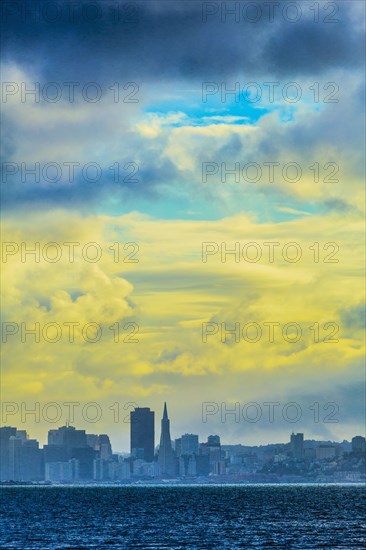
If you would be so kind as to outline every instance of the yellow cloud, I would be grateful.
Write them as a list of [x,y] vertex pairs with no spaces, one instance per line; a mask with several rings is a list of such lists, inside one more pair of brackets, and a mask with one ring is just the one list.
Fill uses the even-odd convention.
[[[290,381],[307,385],[315,373],[336,373],[352,381],[355,365],[360,363],[364,350],[363,327],[343,327],[341,312],[359,304],[363,298],[361,222],[355,217],[314,216],[279,224],[258,224],[248,217],[240,216],[213,221],[156,220],[136,213],[121,217],[95,216],[87,218],[59,210],[50,223],[50,215],[27,216],[16,222],[11,217],[3,221],[3,239],[8,242],[65,242],[69,240],[99,243],[103,253],[99,263],[90,263],[81,257],[72,264],[64,257],[58,263],[35,262],[30,255],[24,264],[19,254],[10,255],[3,266],[3,322],[26,323],[29,329],[35,324],[78,322],[81,327],[89,323],[98,323],[102,329],[102,337],[94,343],[87,342],[77,330],[74,342],[69,342],[66,331],[58,342],[52,343],[41,337],[38,343],[31,334],[23,343],[20,332],[10,336],[3,346],[3,400],[29,402],[31,396],[41,401],[96,401],[107,408],[115,401],[147,403],[157,409],[164,395],[180,395],[184,391],[198,402],[221,390],[229,396],[237,384],[250,378],[253,392],[261,395],[263,379],[274,376],[286,387]],[[221,322],[230,330],[239,322],[241,334],[245,323],[259,324],[264,333],[258,342],[221,340]],[[110,246],[117,241],[139,243],[138,263],[115,262]],[[288,323],[298,323],[303,331],[300,341],[291,344],[282,337],[282,329]],[[285,244],[296,241],[303,254],[297,263],[287,262],[282,254]],[[257,262],[245,261],[242,251],[245,244],[256,242],[264,254]],[[336,343],[314,342],[314,324],[318,323],[320,341],[333,332],[333,326],[325,327],[328,322],[339,324]],[[204,343],[202,339],[202,323],[214,323],[219,330]],[[216,243],[215,252],[202,263],[202,246],[203,242]],[[268,321],[277,323],[275,342],[268,342]],[[268,242],[278,242],[273,262],[268,262]],[[239,242],[239,262],[232,253],[221,257],[222,249],[234,250]],[[121,330],[117,343],[111,326],[117,321]],[[314,262],[314,243],[319,243],[319,262]],[[331,252],[338,263],[325,263]],[[337,248],[323,248],[328,243],[336,243]],[[139,341],[129,342],[132,321],[132,338]],[[46,239],[42,228],[48,225]],[[184,398],[178,406],[184,410]]]

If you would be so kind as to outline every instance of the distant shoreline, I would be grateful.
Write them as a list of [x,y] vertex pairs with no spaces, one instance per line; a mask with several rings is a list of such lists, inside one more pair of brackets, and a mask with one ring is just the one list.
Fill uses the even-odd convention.
[[174,482],[170,481],[164,482],[147,482],[111,483],[52,483],[42,482],[38,483],[24,482],[0,482],[0,488],[8,487],[37,488],[93,488],[135,488],[143,487],[147,488],[174,487],[179,487],[183,488],[192,487],[263,487],[290,486],[315,486],[319,487],[330,486],[357,486],[366,488],[366,483],[362,481],[321,482],[312,481],[306,482],[302,481],[266,482],[224,482],[220,483],[216,482],[209,483],[191,482]]

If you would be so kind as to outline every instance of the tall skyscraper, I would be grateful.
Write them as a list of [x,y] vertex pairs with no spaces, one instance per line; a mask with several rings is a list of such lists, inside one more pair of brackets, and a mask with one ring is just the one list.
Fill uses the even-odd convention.
[[165,475],[171,477],[175,477],[176,473],[176,462],[171,443],[170,432],[170,422],[168,418],[167,407],[165,402],[164,407],[163,417],[161,423],[161,434],[159,452],[158,457],[158,461],[160,468],[160,474]]
[[138,407],[130,413],[130,448],[132,457],[142,459],[148,462],[152,462],[154,459],[154,412],[149,410],[151,408],[142,408]]
[[10,450],[10,437],[15,437],[16,435],[17,429],[13,427],[5,426],[0,428],[0,481],[7,481],[11,479],[10,472],[9,456]]

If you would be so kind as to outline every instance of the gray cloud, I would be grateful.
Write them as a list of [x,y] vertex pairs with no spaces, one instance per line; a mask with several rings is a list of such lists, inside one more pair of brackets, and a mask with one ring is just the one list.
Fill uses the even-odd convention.
[[356,306],[352,306],[348,308],[344,309],[340,311],[340,317],[343,325],[345,329],[349,331],[356,330],[362,330],[366,328],[366,307],[364,303],[361,303]]
[[87,3],[81,2],[75,12],[75,21],[71,21],[64,3],[60,3],[60,17],[51,23],[41,16],[38,20],[22,21],[16,4],[6,10],[4,37],[4,60],[39,68],[45,80],[75,79],[97,80],[120,79],[127,76],[146,80],[158,80],[175,78],[194,79],[227,77],[245,71],[253,74],[298,77],[302,75],[322,75],[325,70],[345,67],[349,68],[362,67],[362,30],[355,24],[350,2],[339,2],[338,23],[314,22],[307,2],[297,2],[302,13],[298,22],[290,23],[283,15],[283,2],[272,23],[267,20],[268,2],[258,2],[263,14],[258,22],[251,24],[243,14],[244,3],[240,4],[241,14],[237,23],[232,16],[223,21],[220,15],[223,3],[216,1],[219,11],[204,22],[202,16],[203,2],[177,1],[171,2],[156,0],[149,2],[136,2],[136,11],[128,17],[123,12],[119,22],[115,22],[110,14],[111,2],[94,1],[100,8],[101,18],[94,22],[92,12],[88,16],[83,11]]
[[[312,164],[315,153],[325,158],[329,151],[342,161],[344,170],[350,176],[362,177],[362,155],[356,151],[365,130],[358,114],[363,105],[364,89],[358,83],[357,69],[362,67],[362,31],[355,18],[353,2],[338,2],[340,24],[314,23],[307,2],[298,2],[304,16],[296,23],[290,23],[281,16],[269,23],[264,16],[257,24],[231,18],[223,23],[219,13],[202,22],[202,2],[179,1],[169,2],[155,0],[151,2],[136,2],[137,9],[116,23],[109,14],[115,3],[95,1],[104,15],[99,22],[88,21],[82,10],[88,3],[82,2],[77,5],[74,23],[69,20],[64,2],[60,2],[62,18],[54,23],[30,18],[25,23],[20,16],[20,2],[7,4],[3,40],[3,58],[5,63],[14,64],[41,81],[73,81],[82,82],[96,81],[104,86],[133,79],[141,83],[145,95],[140,104],[114,115],[105,111],[103,105],[75,105],[75,111],[89,109],[87,117],[73,120],[52,119],[40,132],[24,110],[8,108],[3,117],[3,161],[23,162],[30,155],[32,163],[45,157],[44,162],[58,161],[51,156],[54,151],[74,151],[79,162],[98,161],[98,157],[122,163],[139,160],[139,184],[133,185],[113,182],[107,165],[103,180],[94,184],[76,179],[72,186],[23,185],[15,177],[10,185],[3,184],[2,195],[5,206],[24,204],[58,204],[97,207],[105,198],[126,204],[134,198],[157,200],[161,197],[174,197],[177,189],[188,196],[223,201],[222,190],[214,186],[200,186],[201,161],[228,162],[277,161],[286,152],[285,162],[301,159]],[[283,124],[274,118],[263,116],[257,124],[262,128],[259,137],[233,134],[213,142],[201,137],[191,151],[189,137],[181,142],[194,164],[194,170],[181,170],[175,156],[167,154],[171,128],[164,128],[155,139],[146,138],[134,131],[135,115],[140,115],[146,106],[145,102],[158,80],[168,96],[178,81],[183,87],[191,84],[199,89],[199,82],[208,79],[221,81],[244,75],[246,82],[256,76],[268,81],[272,78],[303,79],[343,79],[350,73],[351,90],[342,90],[340,103],[328,106],[318,113],[299,112],[291,124]],[[341,210],[347,208],[346,198],[331,196],[323,208]],[[296,191],[278,188],[277,197],[282,193],[296,201]],[[38,116],[47,120],[50,112],[62,103],[45,110],[41,105]],[[254,191],[235,188],[234,192],[257,193],[260,189],[259,183]],[[258,2],[265,14],[269,3]]]

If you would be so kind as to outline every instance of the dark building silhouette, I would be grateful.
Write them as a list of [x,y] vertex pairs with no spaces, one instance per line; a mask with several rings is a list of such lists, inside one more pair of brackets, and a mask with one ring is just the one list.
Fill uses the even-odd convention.
[[168,418],[167,407],[165,402],[164,407],[163,417],[161,423],[161,434],[159,450],[158,457],[158,461],[160,468],[160,473],[162,476],[175,477],[176,475],[176,462],[172,447],[170,435],[170,422]]
[[97,434],[86,434],[87,445],[91,447],[100,454],[97,457],[103,460],[108,460],[112,455],[112,449],[109,437],[107,434],[95,435]]
[[130,451],[132,457],[142,459],[148,462],[152,462],[154,459],[154,412],[149,410],[151,408],[138,408],[130,412]]
[[105,460],[109,459],[112,455],[112,449],[110,441],[109,436],[105,434],[101,434],[100,436],[99,434],[99,448],[100,458],[104,460]]
[[366,447],[366,441],[365,437],[361,436],[356,436],[352,438],[352,453],[356,454],[360,454],[365,453]]
[[68,460],[66,449],[66,447],[61,445],[44,445],[43,449],[44,463],[63,462]]
[[154,458],[154,413],[148,408],[137,408],[131,415],[131,439],[132,455],[126,459],[120,454],[113,454],[108,434],[87,434],[68,425],[48,431],[48,444],[41,449],[37,440],[29,439],[26,431],[7,426],[0,428],[0,482],[7,483],[29,482],[34,483],[46,481],[51,483],[104,482],[114,482],[161,477],[166,480],[178,477],[190,481],[200,477],[204,483],[207,477],[226,476],[222,481],[240,479],[249,475],[251,481],[262,481],[264,475],[276,481],[293,479],[318,481],[345,482],[365,481],[366,447],[365,437],[357,435],[352,438],[352,442],[346,441],[339,443],[330,441],[304,440],[304,433],[291,433],[290,443],[247,446],[241,444],[221,446],[219,435],[209,435],[206,442],[200,444],[198,435],[188,433],[175,440],[176,447],[172,448],[167,407],[165,402],[161,425],[161,435],[158,456]]
[[78,430],[71,426],[64,426],[54,430],[49,430],[48,435],[48,446],[54,446],[63,447],[66,453],[66,458],[69,459],[74,458],[73,453],[74,449],[77,449],[87,447],[87,439],[86,435],[85,430]]
[[302,433],[298,433],[296,434],[292,433],[291,435],[290,444],[290,448],[293,458],[298,459],[298,460],[303,458],[304,452],[304,434]]
[[9,426],[5,426],[0,428],[0,481],[7,481],[11,479],[10,476],[9,460],[10,456],[10,437],[15,437],[16,435],[17,429]]
[[93,463],[96,456],[96,452],[89,446],[86,446],[82,448],[77,448],[73,449],[73,454],[72,458],[78,460],[78,476],[80,480],[89,480],[93,479]]
[[209,435],[207,439],[207,445],[211,447],[219,447],[221,446],[220,437],[221,436],[215,435]]
[[44,475],[43,470],[42,457],[42,453],[39,447],[39,441],[32,439],[28,439],[23,441],[20,449],[20,479],[23,481],[38,481],[43,479]]
[[181,455],[181,438],[177,438],[179,439],[175,439],[174,445],[175,453],[176,457],[180,457]]
[[208,456],[204,456],[198,455],[196,458],[196,472],[198,476],[208,476],[210,472],[210,465],[209,458]]
[[224,461],[225,454],[221,448],[220,437],[217,435],[209,435],[206,443],[200,443],[200,456],[207,456],[209,461],[209,468],[210,472],[216,475],[222,475],[225,469],[224,466],[225,459]]
[[[45,445],[43,450],[45,469],[51,479],[60,478],[61,481],[70,477],[74,479],[87,480],[93,479],[93,462],[96,456],[96,452],[92,447],[88,445],[85,430],[78,430],[71,426],[66,425],[55,430],[49,430],[48,435],[48,445]],[[74,473],[71,475],[69,471],[65,472],[67,468]]]
[[1,481],[39,481],[43,479],[42,456],[42,452],[39,448],[39,443],[35,440],[28,439],[26,431],[8,427],[4,427],[0,429],[0,463]]
[[9,439],[9,480],[20,481],[21,479],[20,462],[21,458],[21,454],[22,438],[15,436],[11,436]]

